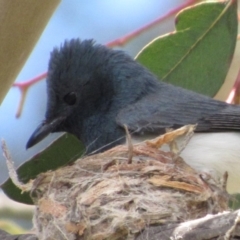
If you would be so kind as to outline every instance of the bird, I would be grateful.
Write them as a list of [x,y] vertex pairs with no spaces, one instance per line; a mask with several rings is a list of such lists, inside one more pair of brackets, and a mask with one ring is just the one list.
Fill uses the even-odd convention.
[[95,43],[93,39],[81,40],[77,38],[65,41],[61,46],[53,49],[50,56],[46,81],[47,87],[47,104],[45,118],[33,133],[27,143],[26,148],[30,148],[42,140],[49,134],[55,132],[67,132],[73,134],[82,142],[86,149],[86,154],[102,152],[120,144],[125,144],[125,125],[131,133],[133,138],[140,139],[149,136],[163,134],[169,129],[175,129],[190,124],[197,124],[194,135],[181,153],[181,157],[192,167],[201,171],[212,172],[220,177],[227,171],[229,175],[227,186],[229,193],[235,193],[240,192],[240,106],[226,103],[162,81],[147,69],[122,50],[115,50],[103,45]]

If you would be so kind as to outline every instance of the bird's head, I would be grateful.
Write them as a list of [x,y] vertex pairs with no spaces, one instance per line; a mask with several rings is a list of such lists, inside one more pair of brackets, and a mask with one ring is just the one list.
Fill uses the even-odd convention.
[[49,133],[54,132],[64,131],[72,133],[76,132],[75,128],[80,124],[82,120],[94,114],[100,103],[103,99],[109,98],[110,95],[113,95],[113,90],[111,86],[110,75],[106,70],[107,60],[111,54],[112,50],[104,46],[95,44],[92,40],[81,41],[77,39],[65,42],[60,48],[56,48],[52,51],[49,63],[47,81],[47,108],[44,120],[31,136],[27,144],[27,148],[31,147],[46,137]]

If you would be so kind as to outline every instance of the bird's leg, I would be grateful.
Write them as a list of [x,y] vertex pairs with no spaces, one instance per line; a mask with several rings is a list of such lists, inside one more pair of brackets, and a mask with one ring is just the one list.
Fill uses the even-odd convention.
[[128,155],[129,153],[128,158],[128,164],[131,164],[132,163],[133,151],[133,146],[131,136],[128,130],[127,124],[126,126],[124,123],[124,127],[126,134],[126,139],[128,147]]

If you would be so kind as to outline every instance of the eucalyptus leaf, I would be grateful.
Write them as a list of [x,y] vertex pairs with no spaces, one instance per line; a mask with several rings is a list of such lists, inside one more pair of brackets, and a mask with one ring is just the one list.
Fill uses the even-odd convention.
[[[20,182],[27,183],[31,179],[35,179],[38,174],[51,170],[54,170],[61,166],[68,164],[81,157],[84,152],[84,147],[77,138],[70,134],[64,134],[52,143],[45,149],[41,152],[34,156],[19,167],[17,171]],[[28,193],[24,193],[22,194],[20,189],[15,186],[10,178],[0,186],[7,196],[16,201],[28,204],[33,204],[32,200]]]
[[202,3],[186,9],[179,13],[176,19],[176,31],[167,35],[158,38],[154,40],[148,45],[141,50],[136,59],[159,77],[160,80],[203,94],[213,97],[218,91],[222,85],[228,72],[236,44],[238,28],[237,9],[237,1],[229,1],[227,2],[216,2]]

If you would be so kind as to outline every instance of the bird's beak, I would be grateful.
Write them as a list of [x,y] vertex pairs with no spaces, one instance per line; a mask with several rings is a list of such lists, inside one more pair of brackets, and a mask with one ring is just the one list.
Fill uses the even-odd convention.
[[28,141],[26,145],[26,149],[27,149],[33,146],[39,142],[43,139],[50,133],[54,131],[58,125],[62,122],[63,118],[57,118],[50,122],[45,121],[39,125],[35,131],[33,133]]

